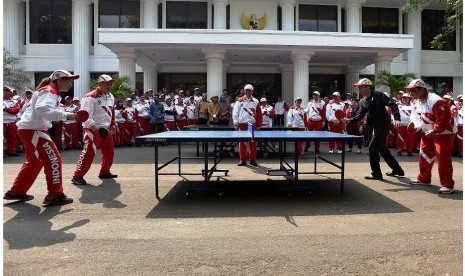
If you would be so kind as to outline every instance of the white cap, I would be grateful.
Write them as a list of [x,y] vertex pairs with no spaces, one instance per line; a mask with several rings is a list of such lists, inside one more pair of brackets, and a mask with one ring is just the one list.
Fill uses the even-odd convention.
[[78,79],[79,77],[79,75],[74,75],[69,72],[65,70],[60,69],[55,71],[49,76],[49,78],[51,81],[55,81],[55,80],[63,78],[68,79]]
[[402,96],[402,98],[411,98],[411,95],[408,93],[403,93]]
[[356,86],[363,86],[367,85],[372,86],[372,81],[367,78],[363,78],[361,79],[356,83],[352,85]]
[[457,100],[464,98],[463,97],[463,95],[461,94],[457,96]]
[[405,86],[404,88],[411,89],[416,87],[423,88],[427,88],[427,86],[423,80],[421,79],[416,79],[412,80],[409,84],[410,85]]
[[98,79],[98,83],[105,82],[113,81],[113,78],[112,80],[111,76],[105,74],[101,74],[103,75],[100,75]]
[[126,101],[132,101],[132,98],[127,98]]
[[9,92],[13,92],[13,89],[12,88],[7,86],[3,86],[4,91],[5,90],[8,90]]
[[315,91],[312,93],[320,96],[320,92],[319,91]]
[[334,92],[333,92],[332,96],[336,96],[341,97],[340,93],[336,91]]
[[66,102],[68,99],[72,99],[71,96],[66,96],[65,99]]
[[302,100],[302,98],[300,97],[296,97],[295,101]]
[[79,98],[78,97],[74,97],[73,100],[74,101],[79,101]]
[[260,102],[267,102],[267,99],[263,97],[263,98],[260,99]]
[[251,84],[247,84],[244,86],[244,90],[247,90],[248,89],[253,91],[254,89],[254,88]]
[[20,99],[20,96],[18,95],[16,95],[12,97],[15,101],[16,100]]

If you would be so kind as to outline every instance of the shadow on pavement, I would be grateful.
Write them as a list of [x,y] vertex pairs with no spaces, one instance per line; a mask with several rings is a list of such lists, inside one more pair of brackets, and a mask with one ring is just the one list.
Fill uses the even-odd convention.
[[[439,194],[438,191],[440,187],[439,185],[422,186],[420,185],[411,185],[410,182],[411,180],[408,178],[398,178],[397,177],[397,182],[386,179],[382,181],[393,186],[393,188],[384,189],[386,190],[384,191],[395,192],[422,191],[428,192],[429,193],[436,194],[440,197],[445,199],[456,200],[463,200],[463,191],[459,190],[454,190],[453,194]],[[396,179],[396,178],[391,178],[392,180]]]
[[87,204],[92,204],[103,203],[103,208],[123,208],[127,206],[127,205],[115,199],[122,194],[121,184],[117,183],[114,179],[104,179],[102,184],[95,186],[91,184],[85,185],[75,185],[82,190],[82,194],[79,200],[80,203]]
[[70,229],[83,226],[89,222],[89,219],[83,219],[75,222],[68,226],[66,226],[56,230],[52,230],[54,224],[48,220],[56,216],[72,211],[71,209],[60,211],[61,206],[51,206],[47,207],[41,212],[41,208],[37,206],[22,202],[15,202],[13,203],[5,204],[3,208],[10,208],[17,211],[17,215],[3,224],[3,238],[7,241],[9,249],[25,249],[35,247],[44,247],[59,243],[69,242],[75,239],[76,234],[72,233],[65,233]]
[[[298,192],[289,197],[287,192],[279,192],[291,185],[289,181],[281,180],[210,182],[206,185],[202,182],[179,181],[145,217],[150,218],[194,218],[217,217],[252,217],[281,216],[285,217],[298,216],[340,215],[361,214],[396,213],[411,212],[411,210],[400,204],[372,190],[352,179],[345,179],[345,194],[340,194],[339,180],[301,181],[301,186],[311,187],[312,194]],[[203,188],[217,192],[193,192],[186,196],[186,190],[191,189],[197,189]],[[220,187],[224,188],[224,196],[218,196],[218,191]]]

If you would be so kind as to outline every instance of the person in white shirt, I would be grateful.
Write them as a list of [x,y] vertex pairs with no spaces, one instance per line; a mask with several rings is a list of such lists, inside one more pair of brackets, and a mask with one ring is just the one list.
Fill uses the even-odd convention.
[[20,111],[20,105],[17,101],[12,98],[12,88],[5,86],[3,88],[3,130],[4,130],[3,134],[6,141],[6,154],[9,156],[19,156],[18,152],[18,144],[17,127],[16,123],[17,119],[17,115]]
[[274,109],[276,114],[275,119],[275,126],[283,126],[284,124],[284,122],[285,112],[289,110],[287,103],[278,96],[274,105]]
[[[113,163],[114,153],[114,148],[113,135],[110,130],[110,126],[114,125],[114,108],[115,100],[110,91],[113,80],[109,75],[104,74],[99,76],[98,81],[98,87],[94,90],[86,94],[82,101],[81,109],[89,112],[89,119],[82,123],[84,132],[84,147],[78,159],[76,169],[71,182],[76,185],[86,185],[87,183],[83,178],[89,170],[91,166],[98,146],[101,150],[101,159],[102,161],[99,175],[98,177],[102,179],[113,178],[117,178],[117,175],[111,173],[110,170]],[[109,135],[103,137],[104,133]]]
[[411,97],[409,93],[403,93],[401,97],[401,102],[402,103],[398,104],[400,116],[400,125],[398,128],[398,134],[396,138],[396,146],[397,156],[401,156],[404,149],[406,149],[408,156],[412,156],[414,145],[414,134],[407,131],[407,128],[410,123],[410,118],[412,110]]
[[[79,124],[75,121],[66,119],[67,120],[63,120],[63,129],[64,135],[65,149],[77,148],[78,149],[82,148],[80,140],[80,138],[78,135],[78,130],[77,125]],[[65,96],[65,103],[63,106],[64,111],[68,113],[75,113],[79,110],[79,106],[73,104],[73,99],[71,96],[67,96],[66,98]]]
[[[307,131],[321,131],[325,125],[326,103],[321,99],[319,91],[313,91],[313,99],[309,101],[305,109],[307,116]],[[315,152],[318,153],[320,152],[320,142],[315,142]],[[310,142],[306,142],[306,145],[304,151],[308,151],[310,146]]]
[[[295,101],[295,104],[289,109],[288,114],[288,122],[287,120],[288,127],[298,128],[301,131],[305,131],[305,129],[307,122],[307,116],[305,110],[302,106],[302,99],[301,97],[297,97]],[[298,153],[299,155],[303,155],[303,144],[302,142],[298,142]]]
[[17,124],[18,128],[18,135],[24,145],[26,160],[15,180],[12,187],[4,196],[4,200],[11,200],[28,201],[34,199],[34,196],[27,194],[43,167],[46,178],[48,193],[43,202],[46,205],[65,205],[73,202],[73,199],[69,198],[63,193],[62,176],[62,161],[61,156],[56,146],[48,134],[47,130],[52,126],[51,122],[66,119],[71,119],[76,120],[76,115],[72,113],[67,113],[59,108],[59,104],[61,99],[60,92],[68,92],[72,85],[74,80],[80,77],[78,75],[74,75],[64,70],[56,70],[49,77],[42,80],[33,95],[28,106],[21,119]]
[[[341,97],[340,93],[336,91],[332,94],[333,96],[333,101],[327,104],[326,109],[326,118],[328,122],[329,126],[329,131],[336,133],[343,133],[345,126],[342,122],[342,120],[345,116],[345,104],[341,101]],[[341,154],[343,149],[342,148],[342,142],[329,142],[329,153],[333,153],[336,147],[338,153]]]
[[149,108],[149,104],[145,96],[141,96],[139,102],[135,107],[137,114],[136,118],[137,120],[139,132],[138,135],[146,135],[150,133],[151,123],[150,125]]
[[454,108],[453,109],[454,125],[457,131],[456,135],[457,147],[458,147],[457,152],[457,156],[462,158],[463,154],[463,97],[464,96],[461,95],[457,96],[457,100]]

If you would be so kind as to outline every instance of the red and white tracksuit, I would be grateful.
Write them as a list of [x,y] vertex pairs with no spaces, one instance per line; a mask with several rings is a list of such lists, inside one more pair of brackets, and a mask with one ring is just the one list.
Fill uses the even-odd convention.
[[11,98],[3,100],[3,135],[6,140],[6,154],[16,154],[18,149],[18,140],[16,120],[17,120],[17,115],[20,110],[20,104],[16,101]]
[[[81,139],[78,134],[78,124],[76,121],[68,120],[63,120],[65,148],[69,148],[73,148],[71,147],[80,148],[81,146]],[[63,106],[63,111],[71,113],[75,113],[79,110],[79,106],[72,104],[68,105]]]
[[115,133],[114,138],[114,142],[116,146],[121,146],[125,145],[126,133],[125,118],[123,117],[124,109],[115,109],[115,128],[114,126]]
[[459,156],[463,156],[463,108],[457,104],[456,107],[453,112],[454,121],[454,125],[456,129],[456,135],[457,147],[458,147],[457,151],[459,155]]
[[125,143],[126,145],[130,145],[135,143],[135,138],[138,134],[138,129],[137,114],[137,110],[131,105],[132,106],[128,106],[124,109],[123,116],[125,119]]
[[186,106],[187,124],[188,125],[195,125],[197,122],[195,112],[196,105],[195,107],[195,102],[189,102]]
[[10,191],[16,194],[21,195],[25,195],[34,182],[43,166],[47,184],[48,194],[49,196],[63,195],[62,176],[62,161],[60,153],[50,137],[47,131],[52,126],[51,121],[60,121],[66,118],[67,113],[59,108],[61,97],[54,82],[34,92],[29,104],[21,119],[17,124],[18,128],[18,135],[24,145],[26,161],[18,174]]
[[[273,107],[267,104],[264,106],[260,105],[263,116],[262,127],[264,127],[271,128],[273,125],[273,120],[276,114],[275,115],[275,111]],[[268,143],[263,143],[264,145],[264,150],[267,151],[268,147]],[[271,142],[272,146],[275,148],[277,147],[277,143],[275,142]]]
[[139,135],[145,135],[150,134],[150,129],[151,127],[149,113],[149,103],[146,101],[138,103],[135,107],[135,108],[137,112],[137,119],[139,131]]
[[[343,133],[345,128],[345,124],[342,123],[341,119],[344,118],[345,114],[345,105],[343,102],[335,103],[337,102],[328,103],[326,107],[326,118],[329,124],[329,130],[330,132],[339,133]],[[342,142],[330,142],[328,143],[329,147],[329,150],[332,151],[335,149],[335,145],[338,150],[343,150],[342,147]]]
[[187,106],[177,104],[174,108],[176,112],[175,120],[177,129],[182,131],[187,124]]
[[[252,123],[254,130],[257,126],[261,126],[263,119],[262,113],[259,102],[256,98],[252,97],[248,98],[245,95],[236,101],[233,111],[232,117],[234,125],[239,127],[239,131],[247,131],[248,127],[248,123]],[[249,142],[251,143],[241,142],[239,143],[240,153],[240,159],[243,163],[247,160],[247,154],[251,162],[256,162],[256,154],[257,150],[255,141]],[[246,150],[248,146],[249,150]]]
[[[169,107],[165,102],[164,105],[165,113],[164,116],[164,120],[166,128],[169,131],[173,131],[177,130],[176,125],[175,119],[174,115],[173,115],[175,111],[174,106],[170,105]],[[167,112],[171,113],[169,114],[165,112]]]
[[[309,101],[305,110],[305,111],[307,115],[307,130],[310,131],[321,131],[323,127],[323,124],[325,120],[326,108],[326,103],[322,100],[320,99],[319,101],[311,100]],[[320,142],[315,142],[315,151],[319,151],[320,146]],[[306,148],[310,147],[310,142],[306,142]]]
[[[436,159],[438,160],[438,168],[440,183],[443,187],[454,188],[454,181],[452,178],[453,173],[451,151],[451,147],[454,137],[451,124],[451,113],[448,103],[437,95],[433,93],[428,93],[426,101],[415,100],[411,116],[411,120],[414,124],[416,130],[421,129],[422,133],[419,157],[420,157],[419,164],[420,171],[417,178],[420,182],[431,183],[432,173],[432,168]],[[434,136],[427,138],[424,134],[433,129]]]
[[[76,169],[74,173],[74,178],[82,178],[89,170],[94,159],[97,147],[100,147],[101,153],[101,162],[100,175],[110,174],[110,170],[113,162],[114,154],[114,148],[113,135],[109,127],[114,124],[114,98],[111,93],[104,95],[98,88],[86,94],[82,100],[81,109],[89,112],[89,119],[82,123],[84,132],[84,146],[77,162]],[[91,130],[93,126],[97,127],[98,129],[105,128],[109,130],[109,135],[105,138],[100,138],[99,133]]]
[[407,132],[407,128],[410,122],[410,118],[413,106],[409,103],[409,104],[399,104],[400,121],[400,125],[398,128],[398,134],[396,140],[396,149],[398,154],[403,152],[404,147],[408,153],[412,153],[414,146],[414,133]]
[[[289,128],[290,127],[299,128],[300,131],[305,131],[305,129],[307,122],[307,115],[304,108],[295,106],[291,106],[289,110],[288,111],[288,119],[287,123]],[[299,155],[303,155],[303,144],[302,142],[298,142],[297,146]]]

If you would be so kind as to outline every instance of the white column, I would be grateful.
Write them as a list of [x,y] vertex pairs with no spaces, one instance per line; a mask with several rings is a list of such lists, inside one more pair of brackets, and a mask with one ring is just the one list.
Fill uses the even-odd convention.
[[421,16],[422,10],[412,10],[408,15],[408,20],[407,24],[408,26],[407,30],[408,34],[414,34],[413,44],[413,48],[408,51],[408,72],[415,73],[419,78],[421,75],[421,52],[422,48],[421,33],[422,33],[421,28]]
[[150,89],[153,89],[154,92],[156,92],[158,88],[157,87],[157,66],[155,65],[151,65],[153,66],[145,66],[143,67],[144,85],[144,92]]
[[158,5],[159,1],[157,0],[143,0],[143,28],[157,28],[158,26]]
[[282,9],[282,17],[281,15],[282,21],[282,30],[285,31],[294,31],[294,25],[295,21],[294,14],[294,9],[296,4],[296,0],[283,0],[279,3]]
[[208,98],[215,96],[220,96],[222,92],[223,86],[223,61],[225,53],[225,49],[203,49],[202,51],[205,55],[207,62],[207,94]]
[[19,10],[19,6],[20,0],[3,0],[3,6],[4,10],[3,11],[3,47],[7,50],[14,56],[18,56],[19,54],[20,35],[22,31],[20,27],[19,14],[20,14]]
[[90,2],[87,0],[73,0],[72,9],[72,37],[74,53],[74,73],[80,75],[80,78],[74,82],[74,93],[76,97],[82,98],[90,89],[89,57],[90,39],[90,21],[89,8]]
[[[378,74],[383,71],[391,72],[391,63],[393,59],[393,55],[380,55],[375,58],[375,78],[377,78]],[[383,92],[387,92],[389,93],[391,92],[389,87],[387,86],[381,85],[383,86],[377,86],[376,89]]]
[[307,52],[305,53],[292,53],[292,57],[294,72],[293,80],[294,80],[293,84],[294,88],[293,99],[297,97],[301,97],[304,103],[308,103],[309,85],[309,63],[311,56],[313,56],[314,52]]
[[281,70],[281,80],[282,84],[281,91],[281,95],[282,99],[286,101],[289,105],[289,103],[293,103],[294,99],[293,90],[294,85],[293,72],[293,65],[289,64],[284,64],[280,66]]
[[353,84],[358,82],[360,78],[359,73],[362,68],[358,68],[348,67],[346,71],[345,78],[345,87],[346,93],[350,93],[352,94],[355,92],[358,96],[359,94],[359,92],[357,88],[353,86]]
[[214,29],[226,29],[226,14],[227,0],[213,0],[212,2],[214,6]]
[[361,33],[362,31],[362,12],[361,10],[362,4],[366,2],[366,0],[348,0],[346,4],[347,17],[346,18],[346,28],[347,32],[352,33]]
[[119,77],[123,77],[126,76],[130,78],[130,84],[131,90],[135,90],[136,62],[136,54],[133,52],[116,52],[117,56],[119,60]]

